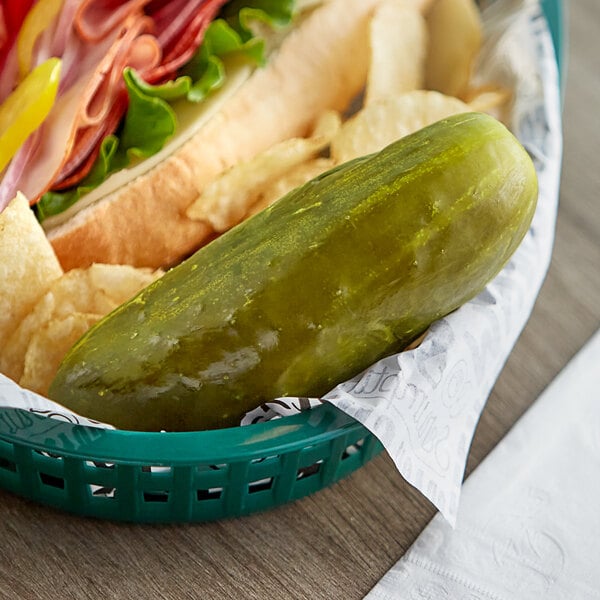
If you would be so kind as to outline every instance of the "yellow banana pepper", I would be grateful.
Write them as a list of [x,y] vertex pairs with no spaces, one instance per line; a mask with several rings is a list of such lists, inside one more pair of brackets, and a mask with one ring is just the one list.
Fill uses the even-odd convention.
[[50,58],[32,71],[6,99],[0,107],[0,172],[5,167],[30,134],[40,126],[50,112],[55,100],[60,77],[61,60],[57,58]]

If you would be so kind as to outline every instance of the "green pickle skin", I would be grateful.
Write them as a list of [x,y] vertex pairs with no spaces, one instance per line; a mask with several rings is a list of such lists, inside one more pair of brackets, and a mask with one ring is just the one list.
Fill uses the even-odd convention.
[[537,179],[531,159],[515,137],[495,119],[479,113],[466,113],[440,121],[394,143],[378,153],[346,163],[300,187],[204,247],[91,328],[65,357],[50,390],[50,397],[80,414],[130,430],[197,430],[239,425],[242,414],[266,401],[283,396],[320,396],[378,360],[403,348],[433,323],[478,294],[506,263],[528,230],[537,203]]

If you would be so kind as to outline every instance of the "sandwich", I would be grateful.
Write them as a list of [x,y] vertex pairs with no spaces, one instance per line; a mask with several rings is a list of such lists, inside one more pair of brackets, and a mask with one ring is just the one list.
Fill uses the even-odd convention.
[[[185,210],[201,197],[203,188],[220,173],[285,139],[308,135],[318,116],[328,109],[343,111],[364,86],[368,65],[368,21],[379,0],[295,0],[138,0],[103,2],[88,0],[32,0],[2,5],[5,36],[1,37],[0,136],[26,137],[1,167],[0,210],[20,191],[28,198],[65,271],[99,262],[159,268],[176,264],[217,235],[209,220],[189,219]],[[14,116],[21,132],[6,126],[7,114]],[[35,118],[22,118],[28,108]]]

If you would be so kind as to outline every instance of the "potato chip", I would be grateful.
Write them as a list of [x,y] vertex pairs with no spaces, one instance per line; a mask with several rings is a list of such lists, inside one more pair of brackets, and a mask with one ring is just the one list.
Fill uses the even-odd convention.
[[162,272],[148,269],[140,269],[124,265],[112,265],[96,264],[84,269],[73,269],[54,281],[48,290],[25,317],[8,339],[0,359],[0,371],[18,381],[24,373],[25,356],[31,342],[37,331],[43,329],[51,320],[63,320],[75,313],[105,315],[130,298],[158,277]]
[[463,94],[462,99],[470,106],[471,110],[478,112],[484,112],[492,116],[501,121],[506,121],[507,113],[512,96],[512,92],[506,88],[504,88],[489,85],[467,90],[467,92]]
[[55,319],[48,322],[45,327],[36,331],[32,337],[24,358],[24,370],[19,382],[21,386],[46,396],[50,385],[64,356],[80,337],[95,323],[102,318],[102,315],[78,313],[74,313],[61,319]]
[[[146,268],[137,268],[127,265],[101,264],[93,264],[87,270],[87,275],[90,287],[103,293],[117,306],[128,300],[163,274],[163,271]],[[89,305],[87,310],[81,312],[90,312]]]
[[262,192],[275,180],[283,176],[292,168],[319,154],[330,142],[339,129],[341,122],[339,114],[332,111],[324,113],[317,124],[311,137],[307,138],[292,138],[279,143],[248,161],[237,164],[226,171],[207,186],[199,197],[188,209],[186,214],[191,219],[208,221],[216,232],[223,232],[240,222],[249,209],[257,200]]
[[413,5],[393,0],[387,0],[376,9],[370,24],[370,46],[371,56],[365,94],[365,104],[367,105],[385,98],[424,87],[425,73],[425,62],[427,46],[427,33],[425,20],[420,12]]
[[271,183],[262,193],[259,199],[250,209],[248,216],[255,214],[270,205],[283,196],[294,189],[306,183],[334,166],[333,160],[326,158],[317,158],[298,165],[292,169],[281,178]]
[[55,307],[55,300],[54,296],[51,292],[47,292],[38,302],[32,311],[22,320],[6,342],[0,355],[0,371],[15,381],[19,381],[23,373],[24,363],[24,359],[29,343],[35,332],[43,328],[51,320]]
[[425,75],[425,85],[427,89],[439,91],[448,95],[459,96],[467,87],[482,42],[482,28],[479,11],[474,0],[437,0],[427,14],[428,44]]
[[443,118],[471,110],[469,106],[458,99],[441,94],[437,92],[420,90],[411,92],[377,102],[366,107],[345,123],[331,144],[331,155],[338,164],[357,157],[379,151],[396,140]]
[[29,313],[36,302],[45,292],[51,283],[63,273],[52,248],[23,195],[18,194],[0,215],[0,303],[0,354],[4,354],[6,341],[24,317]]

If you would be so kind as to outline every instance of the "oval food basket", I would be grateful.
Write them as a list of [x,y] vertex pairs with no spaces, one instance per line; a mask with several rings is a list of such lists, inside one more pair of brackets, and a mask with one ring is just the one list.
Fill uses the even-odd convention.
[[[382,450],[380,442],[363,426],[331,405],[325,404],[317,408],[289,417],[244,427],[189,433],[148,433],[108,430],[77,425],[15,409],[0,409],[0,487],[38,502],[78,514],[105,519],[135,522],[196,522],[238,516],[271,508],[320,490],[354,471]],[[552,31],[559,68],[563,66],[563,7],[559,0],[547,0],[542,3]]]

